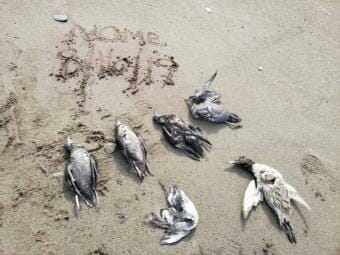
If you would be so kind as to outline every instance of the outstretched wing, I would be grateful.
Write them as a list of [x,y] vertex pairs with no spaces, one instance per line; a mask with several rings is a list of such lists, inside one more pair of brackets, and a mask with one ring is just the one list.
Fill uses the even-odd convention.
[[285,183],[285,185],[288,191],[288,194],[289,198],[301,204],[307,208],[307,209],[311,210],[310,206],[306,203],[306,202],[298,193],[295,189],[295,188],[290,185],[291,184]]
[[217,70],[211,77],[210,79],[205,82],[199,90],[195,92],[195,97],[198,97],[202,95],[207,90],[214,80],[217,74]]
[[245,192],[243,202],[243,216],[245,220],[248,216],[252,208],[257,206],[263,198],[262,199],[262,194],[261,190],[257,187],[256,188],[255,180],[252,180],[249,184]]

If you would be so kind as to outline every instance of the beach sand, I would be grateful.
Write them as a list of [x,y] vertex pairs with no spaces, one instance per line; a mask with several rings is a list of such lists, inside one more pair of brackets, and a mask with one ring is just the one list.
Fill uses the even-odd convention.
[[[0,1],[0,68],[0,180],[0,254],[197,254],[340,254],[339,128],[340,1],[303,0],[283,1],[60,1]],[[227,162],[243,155],[278,169],[289,183],[295,187],[311,207],[312,211],[296,206],[290,218],[297,237],[297,244],[290,243],[269,208],[263,204],[252,212],[247,222],[242,222],[241,211],[243,195],[251,177]],[[65,165],[63,143],[67,135],[88,148],[97,157],[100,173],[99,186],[100,210],[90,209],[82,202],[79,217],[74,216],[74,200],[64,182],[63,174]],[[166,246],[158,245],[163,231],[148,225],[151,215],[167,205],[159,181],[168,185],[177,184],[195,204],[200,216],[197,231],[176,245]],[[164,114],[174,113],[202,127],[213,146],[201,163],[191,160],[167,144],[159,127],[152,123],[153,112]],[[233,130],[224,125],[216,125],[192,119],[184,100],[217,70],[219,74],[211,88],[221,93],[225,109],[239,114],[244,128]],[[109,154],[102,147],[113,138],[113,121],[117,117],[143,136],[147,145],[149,162],[154,176],[148,176],[141,185],[119,151]],[[52,19],[55,14],[68,14],[69,20],[63,24]]]

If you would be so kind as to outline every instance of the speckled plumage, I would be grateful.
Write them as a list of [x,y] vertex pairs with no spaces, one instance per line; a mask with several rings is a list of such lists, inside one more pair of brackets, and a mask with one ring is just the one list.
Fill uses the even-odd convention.
[[150,169],[146,160],[147,152],[143,138],[141,136],[137,136],[129,127],[123,124],[119,121],[116,121],[116,139],[119,145],[124,156],[131,166],[133,166],[140,180],[143,181],[144,177],[148,174],[152,175]]
[[163,132],[168,142],[174,147],[182,151],[186,155],[191,158],[195,160],[200,160],[204,155],[204,149],[207,149],[211,147],[211,143],[204,136],[203,130],[199,127],[187,121],[185,121],[177,116],[172,114],[170,115],[160,115],[154,114],[153,120],[157,123],[162,126]]
[[235,165],[244,168],[254,176],[254,180],[251,181],[248,186],[245,193],[243,203],[243,214],[244,218],[247,218],[252,208],[257,206],[264,199],[277,216],[281,227],[285,232],[290,242],[296,242],[295,234],[292,226],[291,226],[289,217],[291,209],[291,199],[303,205],[307,208],[310,209],[308,205],[298,193],[290,184],[286,183],[282,175],[275,169],[263,164],[256,163],[253,161],[244,157],[241,157],[231,163]]

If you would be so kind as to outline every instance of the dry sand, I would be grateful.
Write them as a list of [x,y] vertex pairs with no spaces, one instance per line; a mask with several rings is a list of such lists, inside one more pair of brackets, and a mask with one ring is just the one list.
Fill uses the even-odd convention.
[[[1,30],[0,39],[0,163],[0,254],[221,254],[339,254],[340,228],[339,150],[340,10],[340,1],[306,0],[280,1],[8,1],[0,1]],[[243,117],[243,129],[232,130],[225,126],[193,121],[205,129],[214,146],[202,162],[196,162],[180,154],[166,143],[159,128],[151,122],[153,111],[161,113],[174,113],[191,120],[184,100],[216,70],[220,71],[212,88],[220,92],[225,107]],[[298,240],[296,245],[290,244],[269,209],[262,205],[253,212],[245,225],[240,216],[242,198],[250,177],[226,163],[240,155],[245,155],[279,169],[288,182],[296,188],[314,210],[294,209],[291,218]],[[73,212],[74,204],[71,195],[64,186],[63,173],[65,161],[61,145],[67,135],[92,150],[98,160],[100,172],[99,186],[101,205],[98,212],[81,204],[80,216],[76,218]],[[198,228],[192,236],[173,246],[160,246],[159,241],[163,232],[147,225],[150,215],[166,205],[159,180],[169,185],[176,182],[196,204],[200,217]],[[134,128],[145,138],[149,152],[149,161],[154,174],[141,185],[118,151],[111,156],[100,148],[113,134],[113,121],[116,116]],[[68,23],[58,23],[51,18],[55,14],[69,15]],[[204,7],[212,8],[209,14]]]

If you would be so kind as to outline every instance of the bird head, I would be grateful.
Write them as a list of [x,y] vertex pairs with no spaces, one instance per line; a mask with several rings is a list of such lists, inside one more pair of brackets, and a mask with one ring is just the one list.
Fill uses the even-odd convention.
[[155,112],[154,113],[153,120],[158,124],[162,125],[166,123],[168,120],[167,116],[169,115],[161,115]]
[[118,117],[116,117],[114,121],[114,124],[116,128],[121,125],[123,124],[120,122]]
[[72,146],[72,141],[70,137],[68,135],[64,143],[64,149],[67,154],[69,154],[71,152]]
[[252,173],[252,167],[255,162],[254,161],[250,159],[245,157],[246,156],[240,156],[239,158],[233,161],[228,162],[234,165],[244,169]]

